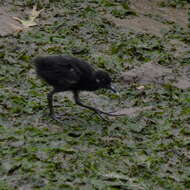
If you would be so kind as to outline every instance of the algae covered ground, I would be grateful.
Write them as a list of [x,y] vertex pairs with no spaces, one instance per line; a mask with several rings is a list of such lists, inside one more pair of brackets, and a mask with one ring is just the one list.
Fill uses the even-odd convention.
[[[118,0],[71,0],[59,1],[10,0],[0,2],[1,8],[5,8],[8,13],[22,19],[26,19],[33,6],[37,3],[37,10],[43,9],[36,21],[37,25],[9,35],[0,37],[0,190],[73,190],[185,190],[190,189],[190,59],[190,32],[188,18],[189,2],[184,0],[153,1],[143,0],[126,1]],[[94,93],[82,93],[81,98],[87,104],[96,106],[106,111],[114,110],[127,115],[119,117],[109,118],[110,122],[103,121],[91,112],[78,106],[74,102],[70,93],[57,94],[55,98],[55,108],[57,113],[66,113],[67,118],[61,123],[55,122],[48,117],[47,101],[46,96],[51,87],[47,85],[36,76],[32,60],[36,55],[69,54],[86,60],[96,68],[100,68],[110,73],[113,79],[113,83],[120,92],[120,101],[118,96],[106,90],[100,90]],[[153,67],[147,66],[150,62]]]

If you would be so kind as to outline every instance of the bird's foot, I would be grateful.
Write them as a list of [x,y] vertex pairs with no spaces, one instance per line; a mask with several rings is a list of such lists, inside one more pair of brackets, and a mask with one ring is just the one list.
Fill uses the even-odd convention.
[[103,120],[109,122],[110,120],[102,116],[103,112],[102,114],[102,111],[101,111],[97,109],[95,110],[94,111],[91,115],[91,116],[95,114],[96,114]]
[[107,114],[109,116],[114,116],[112,117],[117,116],[123,116],[127,114],[124,114],[120,113],[122,114],[116,113],[118,111],[112,111],[107,113],[104,112],[104,114]]
[[102,116],[102,114],[114,117],[115,116],[121,116],[126,114],[112,114],[116,111],[109,112],[105,112],[97,109],[95,109],[93,113],[92,114],[92,115],[96,114],[103,120],[108,122],[111,121]]
[[55,121],[59,122],[63,121],[63,117],[55,115],[56,114],[50,114],[51,119],[55,120]]
[[57,115],[53,114],[50,114],[50,117],[54,120],[58,122],[63,122],[65,120],[70,120],[77,119],[75,117],[71,116],[67,116],[64,114]]
[[101,119],[107,122],[111,121],[110,120],[106,118],[101,115],[102,113],[98,111],[96,111],[92,114],[97,114]]
[[115,111],[110,112],[106,112],[99,110],[95,110],[95,112],[99,112],[100,114],[104,114],[110,116],[121,116],[125,114],[114,114]]

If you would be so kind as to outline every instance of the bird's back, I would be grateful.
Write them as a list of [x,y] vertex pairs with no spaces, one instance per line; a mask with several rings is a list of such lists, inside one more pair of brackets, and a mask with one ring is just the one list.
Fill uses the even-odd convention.
[[73,85],[73,87],[82,80],[83,81],[87,80],[86,79],[85,77],[90,77],[94,71],[92,67],[86,62],[82,60],[69,56],[48,56],[46,57],[39,57],[35,59],[34,58],[34,62],[36,67],[37,74],[48,83],[53,86],[57,88],[72,88]]

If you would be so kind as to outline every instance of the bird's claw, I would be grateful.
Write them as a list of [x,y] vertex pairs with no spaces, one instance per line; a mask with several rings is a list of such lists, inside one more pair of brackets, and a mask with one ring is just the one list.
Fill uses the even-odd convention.
[[73,119],[71,120],[75,119],[77,119],[71,116],[67,117],[66,118],[65,114],[60,115],[56,116],[55,114],[50,114],[50,117],[54,120],[58,122],[63,122],[65,120],[69,120]]
[[95,111],[94,113],[98,114],[99,117],[103,120],[107,122],[111,121],[107,119],[100,114],[102,114],[101,111]]
[[114,111],[112,112],[106,112],[96,109],[95,109],[91,116],[95,114],[96,114],[102,119],[105,121],[109,121],[107,122],[111,121],[102,116],[102,114],[114,117],[115,116],[120,116],[125,114],[111,114],[115,112]]
[[125,114],[114,114],[115,111],[109,112],[104,112],[100,110],[96,110],[100,113],[103,114],[110,116],[120,116]]
[[55,116],[54,114],[50,114],[51,119],[52,119],[58,122],[62,121],[59,116]]

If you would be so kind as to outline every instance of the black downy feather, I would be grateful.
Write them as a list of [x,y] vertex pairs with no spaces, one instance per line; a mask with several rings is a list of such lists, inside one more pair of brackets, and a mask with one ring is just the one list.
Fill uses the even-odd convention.
[[103,88],[109,89],[116,92],[111,86],[111,79],[108,73],[100,70],[96,71],[91,65],[84,61],[75,57],[67,56],[56,55],[54,56],[38,57],[33,60],[35,64],[36,68],[37,75],[44,80],[50,85],[53,86],[53,90],[48,95],[48,102],[50,111],[50,115],[55,119],[53,107],[53,95],[58,92],[68,91],[72,91],[74,95],[75,102],[79,105],[87,108],[92,110],[98,114],[102,118],[103,118],[100,114],[114,115],[109,113],[104,112],[92,107],[82,104],[79,98],[79,91],[94,91]]

